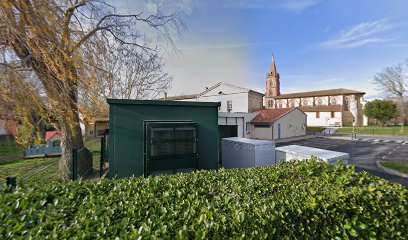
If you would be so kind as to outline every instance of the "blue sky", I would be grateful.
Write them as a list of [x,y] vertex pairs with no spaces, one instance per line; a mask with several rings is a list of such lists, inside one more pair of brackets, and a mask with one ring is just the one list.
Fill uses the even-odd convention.
[[[371,82],[376,73],[388,66],[395,65],[408,57],[408,0],[402,0],[269,0],[182,0],[189,14],[185,21],[189,30],[183,34],[183,38],[177,41],[177,46],[183,53],[177,57],[167,56],[167,69],[175,78],[170,94],[180,94],[200,92],[206,87],[221,81],[239,85],[264,92],[265,78],[273,53],[281,79],[281,89],[283,93],[334,88],[348,88],[367,92],[367,98],[380,97]],[[123,0],[131,7],[132,1]]]

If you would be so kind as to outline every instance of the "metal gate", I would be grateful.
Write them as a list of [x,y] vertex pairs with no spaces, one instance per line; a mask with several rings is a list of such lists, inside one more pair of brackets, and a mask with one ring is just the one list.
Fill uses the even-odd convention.
[[198,146],[199,140],[198,136],[199,124],[191,122],[145,122],[145,154],[144,175],[146,176],[150,175],[154,172],[168,171],[170,170],[174,172],[178,169],[199,169],[198,161],[199,155]]

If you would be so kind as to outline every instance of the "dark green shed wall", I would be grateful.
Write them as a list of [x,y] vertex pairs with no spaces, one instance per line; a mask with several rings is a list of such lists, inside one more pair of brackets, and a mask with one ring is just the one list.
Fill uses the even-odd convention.
[[199,169],[214,169],[218,168],[218,109],[219,103],[197,102],[154,101],[125,100],[107,99],[110,106],[109,159],[109,176],[118,178],[136,176],[143,176],[144,172],[144,122],[157,120],[162,121],[191,121],[199,123],[199,152],[200,156],[199,161]]

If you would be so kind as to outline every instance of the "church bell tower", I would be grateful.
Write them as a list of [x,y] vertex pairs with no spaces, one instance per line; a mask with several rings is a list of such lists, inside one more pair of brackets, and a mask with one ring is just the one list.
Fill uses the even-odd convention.
[[267,98],[270,97],[272,98],[280,95],[280,80],[279,73],[277,72],[275,63],[274,56],[272,56],[272,61],[270,66],[270,70],[266,77],[266,96]]

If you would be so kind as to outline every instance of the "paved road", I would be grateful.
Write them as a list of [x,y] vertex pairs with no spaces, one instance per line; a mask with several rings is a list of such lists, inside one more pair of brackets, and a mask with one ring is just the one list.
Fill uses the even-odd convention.
[[385,161],[399,162],[408,163],[408,141],[403,141],[401,140],[395,141],[380,139],[362,139],[357,141],[353,141],[342,139],[323,138],[319,137],[310,139],[278,144],[276,146],[295,145],[299,145],[312,147],[329,150],[350,153],[350,164],[356,165],[356,169],[360,171],[364,170],[368,172],[393,182],[398,182],[408,187],[408,179],[401,177],[389,174],[380,169],[376,165],[376,161],[380,160]]

